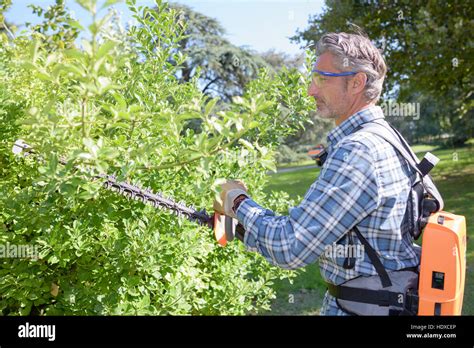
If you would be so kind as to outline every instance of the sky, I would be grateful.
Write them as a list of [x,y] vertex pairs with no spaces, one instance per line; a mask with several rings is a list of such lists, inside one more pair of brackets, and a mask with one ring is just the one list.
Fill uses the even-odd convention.
[[[218,20],[226,30],[229,41],[238,46],[247,46],[257,51],[262,52],[272,49],[293,55],[303,52],[299,45],[290,42],[289,37],[295,35],[297,28],[301,30],[307,27],[308,17],[322,12],[325,0],[173,0],[172,2],[188,5],[195,10]],[[13,0],[13,4],[6,14],[7,21],[19,26],[20,30],[25,28],[20,25],[26,22],[37,23],[38,18],[27,5],[32,4],[47,8],[55,0]],[[90,24],[91,20],[86,12],[72,0],[66,0],[66,4],[83,26]],[[124,2],[114,5],[123,15],[123,19],[126,24],[131,18],[131,14]],[[152,7],[154,0],[137,0],[137,5],[146,5]],[[99,7],[104,3],[104,0],[98,0]],[[106,10],[99,14],[104,16]]]

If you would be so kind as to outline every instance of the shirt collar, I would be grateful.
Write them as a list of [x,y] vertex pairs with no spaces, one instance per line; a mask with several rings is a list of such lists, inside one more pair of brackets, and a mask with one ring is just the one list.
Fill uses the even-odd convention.
[[352,115],[337,126],[329,132],[327,137],[328,143],[331,147],[336,145],[341,139],[353,132],[353,130],[362,124],[374,120],[384,118],[383,112],[381,107],[375,105],[364,109]]

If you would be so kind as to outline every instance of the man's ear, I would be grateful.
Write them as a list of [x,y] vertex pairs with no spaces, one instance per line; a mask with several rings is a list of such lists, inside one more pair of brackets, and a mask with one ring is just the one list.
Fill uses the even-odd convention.
[[367,82],[367,76],[365,73],[359,72],[352,78],[349,84],[349,88],[350,92],[354,95],[359,94],[364,90]]

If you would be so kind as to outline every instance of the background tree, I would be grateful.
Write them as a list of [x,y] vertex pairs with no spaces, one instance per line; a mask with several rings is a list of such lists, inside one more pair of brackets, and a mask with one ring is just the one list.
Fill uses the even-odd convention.
[[263,58],[268,65],[275,71],[279,71],[285,67],[288,69],[302,69],[304,65],[305,59],[305,55],[303,54],[292,56],[284,52],[279,52],[274,49],[271,49],[267,51],[259,54],[261,58]]
[[185,36],[179,45],[179,50],[189,58],[179,67],[178,76],[182,82],[190,82],[194,77],[198,77],[202,92],[211,96],[218,96],[229,102],[233,96],[241,95],[246,84],[257,77],[259,69],[267,66],[266,61],[254,52],[244,47],[238,47],[230,43],[225,37],[225,30],[217,20],[195,11],[185,5],[171,3],[169,8],[178,12],[177,22],[181,25],[186,24]]

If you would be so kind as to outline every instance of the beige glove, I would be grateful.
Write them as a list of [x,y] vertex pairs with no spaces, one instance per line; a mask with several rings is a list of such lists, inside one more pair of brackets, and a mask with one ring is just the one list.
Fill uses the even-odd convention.
[[233,210],[234,201],[239,195],[244,195],[248,196],[247,192],[247,188],[243,182],[239,180],[230,180],[221,185],[221,190],[220,197],[214,201],[213,207],[215,211],[221,214],[224,214],[235,219],[237,218]]

